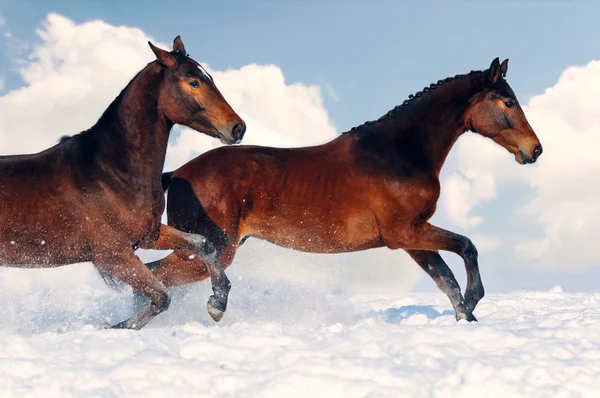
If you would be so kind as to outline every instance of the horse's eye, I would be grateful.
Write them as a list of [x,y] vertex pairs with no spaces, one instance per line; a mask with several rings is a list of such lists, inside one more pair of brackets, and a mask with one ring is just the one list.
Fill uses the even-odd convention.
[[191,82],[190,81],[189,85],[194,88],[196,88],[200,87],[200,83],[197,81],[195,80]]
[[506,100],[505,105],[508,108],[512,108],[514,106],[514,102],[512,101],[507,101]]

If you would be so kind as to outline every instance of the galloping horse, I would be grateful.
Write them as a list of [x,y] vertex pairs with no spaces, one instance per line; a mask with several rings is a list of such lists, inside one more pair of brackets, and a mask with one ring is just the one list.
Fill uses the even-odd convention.
[[189,250],[201,256],[212,273],[223,269],[216,260],[214,247],[201,236],[184,233],[160,223],[164,202],[161,178],[170,130],[174,124],[181,124],[215,137],[228,144],[238,143],[244,135],[245,124],[225,100],[206,71],[187,55],[179,35],[174,41],[172,53],[149,44],[157,58],[135,76],[106,110],[94,126],[40,153],[0,157],[0,264],[12,267],[45,268],[90,261],[99,269],[134,287],[150,299],[149,305],[127,320],[112,327],[140,329],[155,316],[168,308],[170,301],[168,291],[135,254],[136,249],[149,243]]
[[[222,147],[203,154],[172,173],[163,174],[163,187],[168,188],[167,211],[169,225],[184,231],[204,235],[216,245],[220,261],[226,267],[231,264],[237,249],[248,237],[260,238],[287,248],[316,253],[342,253],[386,246],[391,249],[404,249],[434,280],[442,291],[447,294],[455,310],[456,318],[474,321],[473,310],[484,294],[478,266],[477,250],[468,238],[432,225],[428,221],[434,213],[440,193],[439,173],[455,141],[468,129],[489,138],[509,151],[520,164],[534,163],[542,152],[542,146],[528,122],[513,91],[504,78],[507,72],[508,60],[501,63],[495,58],[488,69],[441,80],[413,96],[378,120],[361,125],[323,145],[303,148],[285,149],[254,146]],[[178,250],[161,260],[147,265],[166,286],[182,285],[207,278],[209,269],[203,259],[186,250]],[[464,259],[468,280],[464,298],[454,276],[439,254],[440,249],[456,253]]]

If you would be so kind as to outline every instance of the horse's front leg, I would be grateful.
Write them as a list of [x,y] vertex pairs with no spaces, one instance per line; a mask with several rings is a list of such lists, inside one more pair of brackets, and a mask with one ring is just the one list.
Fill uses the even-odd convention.
[[145,242],[141,247],[145,249],[164,250],[188,250],[202,257],[203,262],[210,275],[212,284],[213,295],[208,298],[207,309],[212,318],[216,321],[220,321],[227,307],[228,299],[228,294],[231,288],[231,284],[224,271],[224,269],[218,260],[218,253],[214,246],[204,237],[200,235],[190,233],[186,233],[169,226],[162,224],[160,227],[160,233],[157,240],[150,242]]
[[105,252],[93,254],[92,261],[95,267],[111,275],[128,284],[142,293],[151,301],[142,309],[129,319],[111,327],[114,328],[141,329],[157,315],[169,308],[170,301],[170,297],[166,288],[135,254],[131,247],[116,255],[112,250]]
[[[464,236],[439,228],[428,223],[424,223],[417,226],[406,227],[400,234],[393,230],[384,234],[383,238],[387,246],[393,249],[418,250],[429,251],[433,252],[441,250],[449,251],[458,255],[463,259],[467,275],[467,285],[464,297],[464,308],[465,312],[468,316],[472,316],[472,312],[478,303],[484,296],[484,290],[479,271],[478,262],[478,254],[476,249],[471,240]],[[440,262],[436,262],[439,267]]]
[[440,290],[448,296],[455,311],[456,319],[459,320],[464,319],[470,321],[477,321],[471,312],[466,309],[464,300],[461,292],[460,287],[451,270],[442,258],[437,251],[411,250],[405,250],[436,283]]

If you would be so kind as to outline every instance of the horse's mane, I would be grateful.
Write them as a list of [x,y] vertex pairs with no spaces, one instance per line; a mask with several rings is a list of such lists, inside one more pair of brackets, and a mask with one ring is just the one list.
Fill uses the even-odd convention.
[[378,122],[384,121],[395,114],[402,109],[403,109],[414,103],[415,100],[443,85],[450,82],[463,78],[467,76],[472,76],[478,72],[472,69],[468,74],[460,74],[437,81],[437,83],[432,83],[421,90],[414,94],[409,95],[408,98],[402,104],[398,105],[376,120],[371,121],[367,121],[360,125],[352,128],[346,133],[352,132],[357,130],[365,126],[370,126]]

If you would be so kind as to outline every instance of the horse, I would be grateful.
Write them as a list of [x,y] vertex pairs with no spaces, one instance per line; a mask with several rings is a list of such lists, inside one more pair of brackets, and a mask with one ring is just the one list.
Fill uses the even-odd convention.
[[[505,79],[509,62],[495,58],[488,69],[441,80],[423,89],[377,120],[356,127],[323,145],[288,149],[257,146],[220,147],[199,156],[173,172],[163,174],[162,181],[167,194],[168,224],[180,230],[205,236],[215,244],[221,264],[226,268],[232,263],[237,249],[249,237],[262,239],[283,247],[311,253],[343,253],[381,247],[405,250],[449,298],[457,320],[477,321],[472,312],[484,294],[478,263],[477,249],[469,238],[430,224],[440,193],[440,171],[452,146],[463,133],[470,131],[491,139],[514,155],[519,164],[534,164],[544,149],[526,118],[514,92]],[[176,250],[165,258],[146,265],[167,286],[178,286],[202,280],[210,275],[203,259],[186,250]],[[452,272],[438,252],[449,251],[463,258],[467,275],[467,284],[464,296]],[[227,173],[218,172],[227,166]]]
[[170,306],[169,291],[144,265],[135,253],[136,248],[149,244],[169,246],[173,248],[190,250],[201,257],[208,268],[218,272],[222,267],[216,259],[214,246],[203,237],[179,231],[172,227],[160,224],[165,202],[161,179],[170,131],[174,124],[181,124],[230,144],[241,142],[246,129],[245,123],[230,106],[217,88],[211,76],[194,60],[188,56],[181,38],[177,36],[173,42],[173,51],[166,51],[148,43],[155,56],[125,87],[91,128],[70,137],[63,137],[57,145],[38,153],[0,157],[0,262],[3,266],[23,268],[47,268],[90,261],[96,268],[133,287],[149,298],[150,303],[130,318],[111,327],[139,329]]

